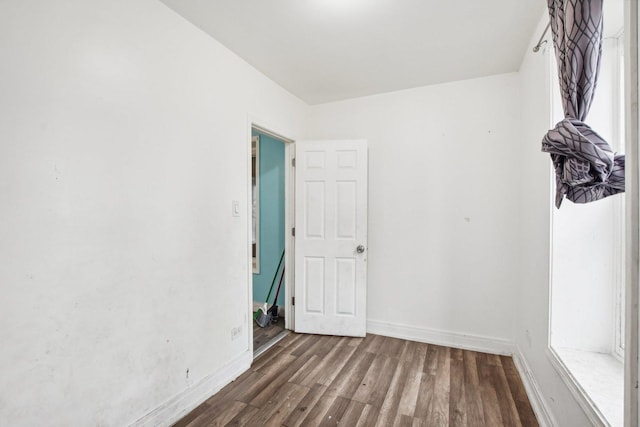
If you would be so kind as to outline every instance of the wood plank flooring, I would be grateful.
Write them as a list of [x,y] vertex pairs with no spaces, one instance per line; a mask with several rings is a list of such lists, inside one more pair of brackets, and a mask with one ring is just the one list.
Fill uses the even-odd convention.
[[366,338],[353,338],[297,334],[292,333],[256,359],[250,369],[177,423],[175,427],[220,426],[341,426],[482,427],[526,427],[538,425],[512,358],[409,341],[369,334]]
[[280,333],[284,330],[284,317],[280,316],[278,322],[263,328],[257,325],[257,324],[254,320],[253,325],[253,345],[254,351],[258,349]]

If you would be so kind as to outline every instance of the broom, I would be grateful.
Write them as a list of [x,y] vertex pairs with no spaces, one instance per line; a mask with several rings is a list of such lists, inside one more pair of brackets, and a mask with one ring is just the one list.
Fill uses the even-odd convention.
[[259,327],[263,327],[263,328],[271,324],[271,318],[268,312],[268,305],[269,299],[275,283],[278,273],[284,257],[284,251],[283,251],[278,265],[276,270],[266,299],[263,305],[255,312],[254,318]]
[[269,315],[272,324],[273,323],[277,323],[278,319],[279,319],[278,312],[278,307],[277,302],[279,294],[283,280],[285,271],[285,267],[283,267],[282,272],[277,290],[274,300],[274,302],[267,312]]

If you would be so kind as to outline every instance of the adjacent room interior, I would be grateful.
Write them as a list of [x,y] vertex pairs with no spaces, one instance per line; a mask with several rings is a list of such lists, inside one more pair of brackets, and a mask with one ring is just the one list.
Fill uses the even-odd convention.
[[255,321],[253,325],[253,341],[254,355],[258,355],[265,350],[268,345],[283,337],[286,316],[284,307],[285,291],[283,284],[286,270],[285,253],[285,142],[267,132],[252,128],[252,148],[251,153],[252,161],[252,208],[253,212],[252,227],[252,283],[253,307],[252,314]]

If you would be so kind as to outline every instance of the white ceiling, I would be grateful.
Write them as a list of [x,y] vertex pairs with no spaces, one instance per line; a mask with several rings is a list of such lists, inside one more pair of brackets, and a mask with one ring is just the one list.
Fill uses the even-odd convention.
[[315,104],[432,84],[516,71],[529,44],[534,28],[545,9],[545,0],[160,0],[212,36],[280,85],[309,104]]

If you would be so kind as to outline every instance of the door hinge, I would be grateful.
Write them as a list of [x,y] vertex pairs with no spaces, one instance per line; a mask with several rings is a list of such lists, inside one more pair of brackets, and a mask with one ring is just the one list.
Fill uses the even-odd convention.
[[291,305],[294,306],[295,304],[295,297],[294,295],[291,299]]
[[291,235],[295,237],[295,228],[294,226],[291,230]]
[[295,167],[296,165],[296,158],[292,158],[291,163],[292,167]]

